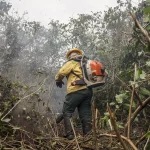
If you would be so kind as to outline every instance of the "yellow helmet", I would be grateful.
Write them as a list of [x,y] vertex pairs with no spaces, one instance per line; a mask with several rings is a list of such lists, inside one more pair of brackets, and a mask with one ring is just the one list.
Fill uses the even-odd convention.
[[70,57],[69,56],[72,52],[76,52],[82,55],[82,51],[81,50],[77,48],[72,48],[74,49],[69,50],[66,55],[66,58]]

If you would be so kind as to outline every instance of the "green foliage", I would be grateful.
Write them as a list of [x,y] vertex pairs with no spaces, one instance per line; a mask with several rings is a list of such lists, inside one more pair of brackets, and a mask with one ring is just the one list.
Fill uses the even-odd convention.
[[12,135],[13,134],[13,130],[11,126],[8,126],[10,125],[6,123],[9,122],[9,119],[7,119],[3,121],[0,120],[0,134],[1,132],[0,136],[2,137],[8,135]]
[[147,7],[143,9],[144,13],[146,14],[150,14],[150,7]]
[[150,96],[150,90],[147,89],[143,87],[140,87],[140,93],[145,96]]
[[117,122],[117,127],[121,129],[124,129],[123,123],[121,122]]
[[149,68],[150,66],[150,61],[147,61],[146,64]]
[[99,126],[100,128],[104,128],[108,127],[109,123],[108,122],[109,118],[109,114],[107,114],[105,113],[104,117],[101,117],[99,121]]
[[117,103],[121,104],[121,102],[122,104],[124,100],[128,99],[128,95],[125,93],[121,93],[123,94],[116,95],[116,99]]
[[[26,101],[30,101],[21,107],[21,111],[25,116],[18,119],[24,119],[31,128],[30,123],[37,128],[37,119],[39,124],[43,121],[38,120],[40,115],[32,114],[35,107],[38,103],[38,111],[45,106],[44,111],[52,113],[50,107],[45,105],[52,99],[58,103],[58,99],[62,100],[62,92],[57,92],[54,86],[54,76],[57,69],[66,61],[64,57],[68,50],[73,47],[77,47],[83,50],[86,55],[93,59],[101,60],[105,64],[108,73],[106,86],[96,95],[96,105],[104,116],[100,118],[99,125],[103,128],[110,126],[110,120],[108,112],[106,112],[106,102],[108,102],[116,114],[116,118],[118,128],[123,128],[124,123],[127,119],[127,113],[129,110],[130,104],[132,87],[135,85],[135,89],[142,101],[143,100],[150,96],[150,91],[148,81],[150,63],[148,51],[149,49],[149,45],[140,30],[135,25],[132,30],[133,22],[129,16],[128,11],[134,11],[130,3],[124,3],[120,0],[117,0],[118,6],[109,8],[103,14],[99,12],[88,14],[81,14],[76,18],[71,18],[68,24],[62,24],[57,21],[51,20],[49,24],[49,28],[47,29],[41,26],[39,22],[33,21],[29,22],[20,17],[15,16],[5,15],[8,11],[9,7],[2,9],[6,11],[0,18],[0,26],[3,30],[0,31],[2,45],[0,48],[0,70],[16,82],[12,83],[0,80],[1,87],[0,108],[0,114],[1,118],[11,109],[20,97],[24,96],[30,92],[29,90],[33,91],[38,83],[48,76],[48,82],[44,83],[44,87],[41,88],[38,93],[30,95]],[[9,128],[8,125],[10,119],[6,117],[0,124],[0,128],[6,136],[8,132],[12,133],[12,131],[17,130],[17,127],[13,127]],[[136,96],[134,96],[134,101],[132,107],[133,112],[139,105]],[[142,9],[145,15],[149,15],[149,7]],[[145,125],[148,121],[148,111],[145,111]],[[125,84],[124,87],[116,78],[116,74]],[[138,126],[142,117],[138,116],[136,120],[137,127]],[[135,76],[134,75],[134,64],[138,65]],[[25,106],[30,107],[31,112],[27,113]],[[45,133],[42,126],[39,130],[41,134]],[[47,102],[43,101],[42,97],[48,100]],[[53,141],[52,146],[53,147],[57,144]],[[48,129],[48,124],[44,126]],[[129,87],[131,90],[127,91]],[[145,28],[148,29],[149,25]],[[15,91],[17,89],[19,93]]]
[[2,122],[6,122],[7,123],[11,121],[11,119],[10,118],[6,118],[2,120]]
[[150,131],[148,131],[145,136],[147,137],[145,138],[150,138]]

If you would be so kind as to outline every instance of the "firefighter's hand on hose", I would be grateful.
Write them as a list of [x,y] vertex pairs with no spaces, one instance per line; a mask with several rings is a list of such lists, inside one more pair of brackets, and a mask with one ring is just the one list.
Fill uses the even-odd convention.
[[65,83],[62,81],[56,81],[56,86],[60,88],[62,88],[62,85]]

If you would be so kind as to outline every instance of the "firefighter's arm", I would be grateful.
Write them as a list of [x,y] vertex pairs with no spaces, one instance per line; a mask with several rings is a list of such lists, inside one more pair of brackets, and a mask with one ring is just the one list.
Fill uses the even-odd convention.
[[55,77],[55,81],[62,81],[62,79],[70,73],[73,67],[72,63],[70,62],[72,61],[70,61],[66,63],[58,72]]

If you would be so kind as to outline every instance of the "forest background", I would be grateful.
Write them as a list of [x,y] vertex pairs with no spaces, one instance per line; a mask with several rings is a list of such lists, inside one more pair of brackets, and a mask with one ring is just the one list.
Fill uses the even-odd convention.
[[[123,148],[126,149],[143,149],[148,150],[150,147],[150,111],[149,113],[150,105],[150,38],[149,34],[150,28],[150,1],[148,0],[139,4],[137,8],[132,6],[129,1],[125,2],[118,0],[116,7],[111,7],[103,12],[94,12],[91,14],[79,14],[77,18],[70,18],[69,23],[61,23],[55,20],[50,20],[48,28],[45,27],[38,22],[25,20],[23,16],[19,16],[17,12],[10,14],[11,4],[4,1],[0,1],[0,119],[1,117],[0,126],[1,138],[0,142],[1,149],[10,148],[38,149],[64,149],[68,145],[68,149],[75,147],[79,149],[87,146],[82,143],[80,139],[71,144],[66,143],[55,140],[50,142],[46,142],[47,137],[51,138],[56,137],[62,133],[58,131],[63,127],[56,127],[54,119],[57,113],[61,113],[62,106],[66,92],[65,85],[62,89],[58,89],[55,85],[54,77],[56,73],[66,60],[64,56],[69,49],[73,47],[77,47],[82,50],[90,59],[95,59],[102,62],[105,66],[107,74],[106,84],[97,92],[93,98],[94,102],[93,113],[93,120],[94,120],[92,142],[95,150],[100,148],[107,149]],[[79,120],[74,121],[74,129],[79,130],[78,124]],[[32,141],[29,145],[29,133],[32,134]],[[103,143],[97,139],[102,138]],[[116,141],[111,141],[113,137]]]

